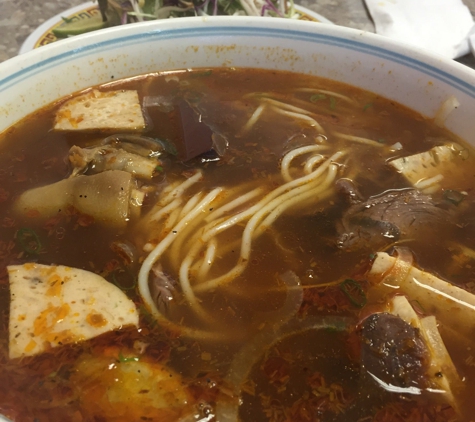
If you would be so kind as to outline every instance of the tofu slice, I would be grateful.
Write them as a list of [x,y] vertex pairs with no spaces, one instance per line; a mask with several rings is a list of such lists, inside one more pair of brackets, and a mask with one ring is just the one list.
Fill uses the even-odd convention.
[[367,276],[369,282],[387,290],[403,294],[419,303],[428,314],[433,315],[447,327],[455,327],[462,336],[471,339],[475,337],[475,295],[446,281],[441,279],[430,273],[419,269],[384,252],[378,252],[372,266]]
[[395,296],[390,303],[390,313],[399,317],[409,324],[418,329],[428,349],[429,355],[429,368],[427,375],[433,385],[438,389],[444,391],[448,402],[454,409],[458,411],[458,406],[453,393],[453,388],[458,389],[461,385],[461,381],[456,369],[441,337],[437,325],[435,316],[427,316],[420,319],[405,296]]
[[137,91],[131,90],[127,90],[103,92],[96,90],[92,90],[84,94],[75,97],[62,104],[56,114],[55,124],[54,129],[61,131],[75,131],[106,130],[111,129],[128,131],[141,130],[145,128],[145,122],[139,100]]
[[435,147],[425,152],[393,160],[388,163],[405,177],[410,184],[416,188],[419,188],[427,193],[432,193],[438,190],[442,187],[459,189],[464,188],[458,184],[463,181],[466,176],[466,171],[469,171],[474,159],[469,156],[469,151],[458,144],[454,143]]
[[51,266],[32,263],[8,267],[11,297],[9,328],[9,355],[11,359],[39,354],[52,348],[93,338],[101,334],[127,326],[138,326],[139,317],[135,304],[118,288],[97,274],[83,270],[64,266]]

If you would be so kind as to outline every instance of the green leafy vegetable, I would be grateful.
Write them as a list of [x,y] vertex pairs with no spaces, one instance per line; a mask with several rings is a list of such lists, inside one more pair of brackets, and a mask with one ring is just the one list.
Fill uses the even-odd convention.
[[287,2],[283,2],[279,0],[265,0],[260,4],[252,0],[195,0],[187,1],[165,0],[147,0],[141,1],[127,0],[119,2],[115,0],[109,0],[104,3],[99,1],[100,10],[103,14],[112,9],[122,17],[122,23],[129,23],[154,19],[163,19],[173,17],[198,16],[219,15],[237,15],[264,16],[288,18],[299,18],[303,15],[295,9],[293,0]]
[[362,308],[366,305],[367,301],[366,295],[361,286],[358,282],[352,279],[346,279],[339,285],[341,290],[349,300],[355,307]]
[[77,19],[73,20],[72,19],[62,18],[64,22],[63,24],[57,27],[52,30],[53,34],[58,38],[65,38],[69,36],[77,35],[101,29],[111,26],[118,25],[120,22],[119,16],[112,10],[107,13],[108,18],[105,22],[99,14],[94,15],[90,18]]

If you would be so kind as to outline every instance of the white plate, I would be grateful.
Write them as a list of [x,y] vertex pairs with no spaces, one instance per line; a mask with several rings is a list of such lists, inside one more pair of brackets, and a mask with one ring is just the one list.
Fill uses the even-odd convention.
[[[76,20],[89,19],[96,15],[100,14],[97,3],[90,1],[69,9],[49,19],[39,26],[25,41],[22,45],[19,51],[19,54],[32,50],[41,46],[46,45],[58,40],[58,38],[53,34],[52,30],[60,27],[66,24],[64,18],[75,21]],[[332,24],[331,21],[319,14],[307,8],[298,5],[294,5],[295,9],[303,16],[298,20],[305,20],[323,23]]]

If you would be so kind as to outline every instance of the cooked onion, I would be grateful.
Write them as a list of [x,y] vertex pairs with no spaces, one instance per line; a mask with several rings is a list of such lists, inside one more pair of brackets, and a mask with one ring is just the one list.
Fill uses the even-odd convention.
[[299,310],[303,300],[303,290],[300,279],[293,271],[288,271],[278,277],[282,280],[286,288],[286,298],[282,307],[274,311],[264,312],[259,312],[259,314],[265,315],[266,321],[269,325],[276,324],[280,325],[285,323],[291,319]]
[[452,95],[445,100],[440,106],[435,115],[434,119],[434,123],[439,127],[443,127],[447,118],[451,112],[458,108],[460,104],[456,97]]
[[392,287],[395,286],[400,286],[402,281],[406,279],[412,266],[413,261],[413,257],[412,253],[408,248],[404,247],[393,247],[397,254],[397,258],[393,266],[386,275],[385,273],[382,280],[382,284]]
[[334,331],[346,331],[350,326],[352,322],[352,318],[342,317],[314,317],[303,320],[294,319],[276,329],[271,329],[260,333],[250,342],[241,348],[232,362],[225,380],[232,389],[233,398],[229,398],[223,392],[221,399],[218,401],[216,409],[216,420],[220,422],[239,422],[239,410],[241,386],[246,379],[252,368],[264,353],[273,345],[281,341],[287,337],[311,330],[331,329]]

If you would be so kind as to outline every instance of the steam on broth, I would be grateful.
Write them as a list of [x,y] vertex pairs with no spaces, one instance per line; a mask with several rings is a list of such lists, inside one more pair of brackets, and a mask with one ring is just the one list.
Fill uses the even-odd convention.
[[0,411],[15,421],[267,421],[271,422],[344,421],[470,421],[475,411],[471,393],[475,387],[474,345],[475,299],[474,151],[471,147],[431,121],[374,94],[327,80],[282,72],[225,68],[157,73],[106,84],[62,100],[26,118],[2,135],[0,163],[0,297],[2,313]]

